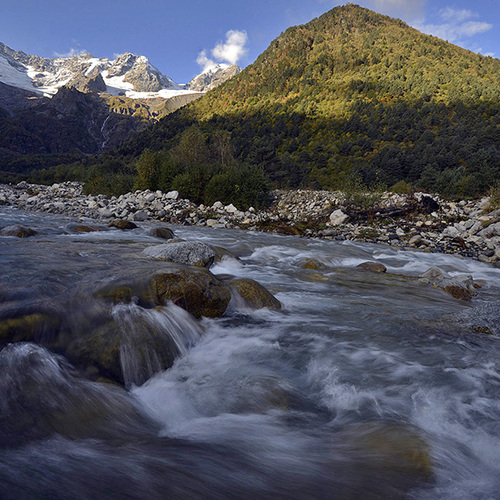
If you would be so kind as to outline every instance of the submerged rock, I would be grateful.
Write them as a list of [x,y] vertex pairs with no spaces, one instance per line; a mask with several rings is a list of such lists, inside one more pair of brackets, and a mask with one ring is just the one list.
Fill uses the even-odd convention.
[[123,230],[129,230],[134,229],[138,227],[134,222],[128,220],[120,219],[121,220],[116,220],[109,223],[107,227],[114,227]]
[[155,237],[163,239],[168,240],[175,238],[174,232],[170,229],[165,227],[156,227],[151,230],[150,234]]
[[102,230],[98,226],[90,225],[79,224],[79,225],[72,226],[72,230],[78,232],[84,233],[100,231]]
[[255,309],[265,308],[276,309],[281,309],[281,302],[273,296],[263,285],[251,279],[245,278],[238,278],[228,281],[228,285],[240,295],[249,306]]
[[54,355],[42,347],[27,343],[17,343],[5,347],[0,353],[0,364],[2,368],[2,377],[0,377],[0,398],[2,402],[2,410],[0,418],[0,446],[21,445],[32,440],[38,440],[57,434],[70,439],[93,438],[113,438],[122,439],[124,432],[142,435],[154,430],[155,426],[135,407],[133,402],[121,388],[106,384],[97,384],[76,376],[75,372],[62,357]]
[[311,258],[308,258],[299,266],[303,269],[314,270],[321,270],[326,268],[326,266],[321,262],[315,259]]
[[381,273],[385,273],[387,270],[386,266],[378,262],[369,261],[361,263],[356,267],[361,268],[374,272]]
[[155,258],[181,264],[190,265],[201,267],[208,267],[215,261],[216,253],[210,245],[202,242],[190,242],[183,241],[149,247],[144,250],[144,254]]
[[[365,486],[370,498],[379,498],[378,488],[385,493],[383,497],[402,498],[401,493],[416,487],[431,483],[434,479],[433,466],[429,447],[423,438],[415,431],[399,424],[389,424],[378,422],[365,422],[350,426],[339,432],[337,439],[341,441],[344,449],[351,449],[359,461],[358,492]],[[394,496],[387,494],[392,489]],[[377,478],[378,482],[374,483],[372,478]]]
[[24,238],[30,237],[35,235],[35,231],[32,229],[24,226],[18,225],[13,225],[4,227],[0,231],[0,236],[11,236],[15,237]]

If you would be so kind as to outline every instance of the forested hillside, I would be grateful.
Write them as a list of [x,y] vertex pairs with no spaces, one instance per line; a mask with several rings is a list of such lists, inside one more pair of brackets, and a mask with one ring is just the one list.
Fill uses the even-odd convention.
[[[163,119],[151,129],[109,154],[75,165],[71,170],[59,169],[58,178],[75,176],[92,180],[92,189],[122,190],[135,184],[144,187],[168,189],[175,187],[204,199],[204,189],[216,174],[220,176],[211,189],[234,190],[244,179],[236,171],[252,172],[252,178],[267,177],[273,186],[288,187],[338,188],[355,185],[371,188],[412,186],[456,196],[473,196],[485,191],[500,178],[500,60],[476,54],[431,36],[424,35],[404,23],[354,5],[348,5],[334,9],[305,25],[290,28],[273,42],[263,54],[240,74],[194,103]],[[39,173],[39,180],[54,178],[54,170]]]

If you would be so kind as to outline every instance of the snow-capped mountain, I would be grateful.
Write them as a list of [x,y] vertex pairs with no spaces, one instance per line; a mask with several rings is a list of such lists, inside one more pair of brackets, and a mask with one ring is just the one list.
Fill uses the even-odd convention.
[[20,51],[15,51],[0,42],[0,82],[19,88],[48,96],[55,94],[63,86],[72,86],[77,87],[83,84],[86,79],[94,79],[94,90],[108,93],[112,95],[122,95],[132,98],[144,98],[161,97],[166,98],[185,93],[193,93],[186,86],[175,83],[171,78],[163,74],[144,56],[139,56],[129,53],[122,54],[112,61],[106,58],[97,58],[88,53],[81,54],[66,58],[45,58],[30,55]]
[[215,88],[229,79],[241,72],[241,68],[236,65],[221,64],[217,64],[208,68],[189,82],[189,89],[193,91],[206,92]]
[[113,60],[95,57],[88,53],[68,57],[46,58],[14,50],[0,42],[0,124],[8,133],[0,134],[0,153],[14,157],[21,155],[70,153],[87,155],[98,153],[132,137],[163,117],[203,96],[204,92],[214,86],[214,81],[223,82],[216,75],[228,74],[226,79],[236,73],[225,67],[205,75],[204,85],[179,84],[160,72],[146,57],[127,53],[118,56]]
[[85,92],[90,91],[103,92],[116,96],[125,96],[133,99],[162,98],[166,99],[179,95],[210,90],[241,71],[239,67],[219,64],[197,76],[188,84],[179,84],[160,72],[146,57],[127,53],[118,56],[113,60],[95,57],[88,53],[79,54],[71,57],[45,58],[14,50],[0,42],[0,82],[14,87],[50,97],[64,86],[74,87]]

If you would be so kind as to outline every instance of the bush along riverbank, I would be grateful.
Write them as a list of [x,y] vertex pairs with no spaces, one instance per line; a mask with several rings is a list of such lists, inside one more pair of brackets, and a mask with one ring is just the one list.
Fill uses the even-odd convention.
[[113,222],[117,219],[135,222],[158,220],[171,224],[206,226],[217,228],[237,228],[275,232],[290,235],[340,240],[355,240],[386,244],[397,248],[457,254],[500,266],[500,210],[490,196],[476,200],[453,202],[443,200],[439,196],[422,193],[401,194],[387,193],[347,193],[309,190],[273,191],[268,209],[258,211],[251,207],[246,211],[217,202],[211,206],[197,205],[185,199],[180,199],[177,192],[137,191],[116,197],[101,195],[83,195],[81,183],[69,182],[47,186],[22,182],[16,185],[0,185],[0,204],[26,210],[93,218]]

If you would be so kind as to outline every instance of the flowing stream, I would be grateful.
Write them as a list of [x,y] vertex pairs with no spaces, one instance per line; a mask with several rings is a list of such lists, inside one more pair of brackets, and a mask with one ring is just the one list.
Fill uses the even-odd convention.
[[[75,368],[57,349],[47,348],[50,342],[40,331],[36,342],[12,342],[0,350],[0,498],[214,498],[355,498],[484,499],[499,498],[500,478],[500,268],[450,255],[398,251],[382,245],[314,240],[234,230],[173,227],[177,237],[223,246],[241,259],[225,257],[211,268],[213,274],[252,278],[267,287],[283,304],[282,311],[252,310],[234,297],[222,318],[197,320],[172,303],[160,308],[148,308],[135,301],[105,307],[124,335],[120,353],[126,386],[109,383]],[[2,318],[41,312],[61,319],[63,328],[74,336],[93,328],[104,307],[94,292],[114,280],[156,272],[167,264],[141,254],[144,247],[163,243],[147,233],[153,224],[130,231],[110,230],[76,234],[70,218],[1,208],[0,227],[19,223],[35,229],[37,236],[25,239],[6,237],[0,238],[0,332]],[[419,283],[416,277],[433,265],[451,274],[470,273],[481,288],[471,302],[462,302],[443,291]],[[172,367],[163,371],[156,346],[168,341],[177,358]],[[368,259],[383,263],[389,272],[378,275],[355,267]],[[320,270],[301,268],[308,258],[324,265]],[[138,328],[147,347],[136,346]]]

